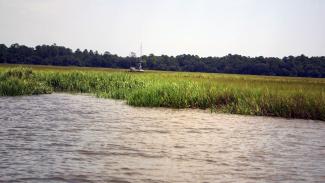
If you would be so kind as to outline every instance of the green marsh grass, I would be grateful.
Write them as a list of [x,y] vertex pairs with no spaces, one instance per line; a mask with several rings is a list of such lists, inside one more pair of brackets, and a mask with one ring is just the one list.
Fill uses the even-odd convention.
[[100,97],[126,100],[129,105],[137,106],[152,107],[191,108],[210,109],[213,111],[248,115],[273,116],[291,118],[299,118],[325,120],[325,79],[278,77],[241,75],[176,72],[164,72],[150,71],[143,73],[132,73],[121,70],[89,68],[89,69],[75,67],[71,68],[46,66],[33,68],[19,67],[11,67],[7,65],[0,68],[0,96],[30,95],[57,92],[90,93]]

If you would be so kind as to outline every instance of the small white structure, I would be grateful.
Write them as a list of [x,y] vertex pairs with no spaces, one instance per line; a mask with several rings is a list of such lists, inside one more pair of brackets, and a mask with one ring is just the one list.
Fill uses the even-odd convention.
[[130,70],[128,71],[133,72],[144,72],[144,69],[143,71],[142,67],[137,68],[133,67],[130,67]]
[[[132,72],[144,72],[144,70],[142,68],[142,43],[140,46],[140,55],[137,63],[137,67],[130,67],[129,71]],[[131,57],[132,57],[136,58],[136,54],[133,52],[131,52]]]

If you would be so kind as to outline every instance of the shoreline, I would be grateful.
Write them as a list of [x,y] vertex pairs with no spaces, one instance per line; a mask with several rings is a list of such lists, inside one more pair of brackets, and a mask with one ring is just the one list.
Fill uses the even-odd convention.
[[209,75],[209,74],[200,75],[188,73],[152,73],[136,74],[124,72],[103,72],[81,71],[69,70],[64,72],[43,70],[34,70],[30,68],[18,67],[0,71],[0,96],[34,95],[60,92],[89,94],[101,98],[121,99],[131,106],[146,107],[161,107],[181,109],[200,109],[209,110],[213,112],[235,114],[254,116],[263,116],[280,117],[288,119],[308,119],[325,121],[325,97],[323,85],[325,86],[322,80],[318,83],[300,81],[280,80],[265,80],[259,77],[249,77]]
[[127,104],[127,101],[122,99],[102,98],[95,95],[91,93],[81,93],[61,92],[55,92],[47,94],[30,95],[10,96],[0,96],[0,100],[3,97],[11,98],[12,97],[16,98],[17,97],[32,97],[30,96],[37,97],[43,95],[61,95],[65,96],[69,95],[76,96],[83,96],[95,98],[101,100],[110,100],[115,102],[120,103],[129,107],[135,108],[139,108],[145,110],[145,109],[154,110],[165,110],[175,112],[183,112],[190,111],[207,114],[210,115],[221,115],[237,117],[248,118],[272,119],[276,120],[276,119],[289,121],[293,121],[298,122],[296,121],[305,122],[320,123],[324,123],[325,121],[325,120],[303,119],[305,118],[288,118],[273,116],[267,116],[247,115],[243,114],[227,113],[219,111],[212,111],[209,109],[189,108],[178,108],[158,107],[134,106]]

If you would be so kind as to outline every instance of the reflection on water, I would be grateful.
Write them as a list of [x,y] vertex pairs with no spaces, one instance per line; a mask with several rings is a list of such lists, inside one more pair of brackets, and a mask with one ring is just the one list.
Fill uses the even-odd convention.
[[289,120],[276,118],[252,117],[211,113],[197,110],[185,110],[138,108],[127,106],[123,102],[97,98],[89,96],[64,94],[16,97],[0,97],[0,182],[140,182],[248,182],[276,182],[283,181],[302,182],[325,181],[325,122],[298,120]]

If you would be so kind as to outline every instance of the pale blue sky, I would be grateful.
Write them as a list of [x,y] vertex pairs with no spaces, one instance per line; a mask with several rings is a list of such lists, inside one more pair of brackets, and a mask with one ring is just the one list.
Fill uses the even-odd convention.
[[250,56],[275,56],[279,57],[304,54],[310,56],[320,56],[325,55],[325,0],[0,0],[0,42],[9,45],[16,42],[30,46],[41,44],[50,44],[54,43],[72,48],[91,49],[101,52],[108,51],[124,56],[133,51],[139,52],[139,46],[142,41],[144,54],[153,53],[157,55],[165,54],[170,55],[176,55],[185,53],[203,56],[223,56],[229,53]]

